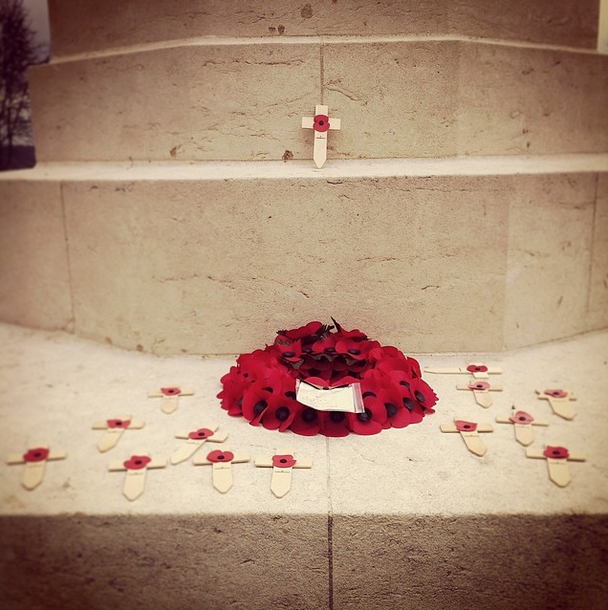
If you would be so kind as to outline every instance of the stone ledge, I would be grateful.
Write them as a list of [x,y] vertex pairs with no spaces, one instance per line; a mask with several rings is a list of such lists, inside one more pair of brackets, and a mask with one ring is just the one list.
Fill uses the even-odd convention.
[[[89,343],[69,336],[0,325],[0,369],[10,372],[0,377],[0,456],[18,450],[34,436],[67,448],[69,459],[49,465],[43,485],[31,493],[21,488],[19,466],[0,465],[0,592],[8,610],[80,610],[84,598],[93,610],[159,604],[171,610],[198,603],[211,610],[231,604],[238,609],[301,608],[444,610],[449,600],[455,609],[477,610],[543,607],[547,599],[567,610],[601,610],[608,600],[605,575],[608,546],[608,450],[603,433],[608,422],[603,401],[608,389],[608,333],[594,333],[571,340],[499,354],[456,354],[419,357],[422,366],[459,366],[480,359],[503,368],[503,391],[488,411],[474,405],[470,395],[454,390],[459,376],[424,375],[440,397],[436,412],[417,425],[369,437],[353,436],[341,439],[310,438],[268,431],[227,416],[215,400],[219,377],[233,361],[184,357],[160,358]],[[246,464],[235,476],[235,486],[225,497],[212,491],[208,474],[186,463],[149,474],[145,495],[132,504],[121,496],[121,475],[105,472],[107,462],[140,446],[165,457],[175,448],[174,430],[203,421],[216,420],[235,443],[255,456],[287,443],[314,460],[313,469],[295,477],[291,493],[279,502],[268,491],[268,473]],[[459,437],[441,434],[438,428],[456,415],[486,421],[509,413],[512,403],[550,421],[550,427],[536,430],[537,441],[585,449],[589,462],[571,465],[572,483],[562,490],[548,482],[545,463],[525,459],[508,426],[497,425],[485,441],[489,451],[482,459],[469,455]],[[108,416],[115,407],[146,420],[146,427],[105,455],[94,448],[100,433],[90,430],[91,421]],[[569,422],[552,415],[546,402],[535,400],[534,387],[566,385],[578,395],[576,420]],[[149,389],[169,381],[191,385],[197,392],[170,417],[160,412],[157,402],[146,397]]]

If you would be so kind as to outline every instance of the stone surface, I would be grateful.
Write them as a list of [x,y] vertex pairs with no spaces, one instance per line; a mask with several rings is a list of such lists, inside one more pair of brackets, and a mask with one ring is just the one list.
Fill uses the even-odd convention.
[[72,329],[72,308],[70,292],[70,282],[60,189],[59,183],[48,184],[16,180],[0,181],[0,275],[2,282],[0,293],[0,320],[46,329]]
[[312,139],[300,127],[301,117],[312,112],[319,99],[320,87],[318,46],[296,45],[248,45],[180,47],[36,67],[29,70],[37,160],[194,159],[281,159],[288,148],[296,157],[311,156]]
[[589,327],[593,329],[605,327],[608,323],[608,176],[602,174],[598,175],[596,205],[595,209],[592,253],[588,319]]
[[61,62],[30,69],[36,154],[40,161],[139,160],[260,160],[303,159],[312,157],[312,132],[301,129],[301,116],[310,116],[321,98],[330,108],[330,114],[342,120],[342,131],[329,134],[329,158],[441,157],[455,155],[479,155],[602,152],[608,150],[608,131],[603,113],[608,104],[608,57],[588,53],[446,40],[370,42],[367,38],[340,42],[275,44],[199,44]]
[[93,0],[50,0],[50,10],[54,55],[65,55],[138,44],[145,44],[204,36],[272,37],[326,35],[454,35],[537,42],[570,46],[595,47],[598,28],[598,1],[563,0],[535,2],[532,6],[527,0],[514,0],[507,4],[498,0],[434,0],[430,2],[382,0],[371,5],[363,0],[345,2],[316,0],[305,2],[298,0],[281,0],[271,3],[266,0],[254,0],[245,5],[237,0],[183,0],[151,3],[144,0],[126,0],[118,7],[110,8]]
[[[20,487],[20,466],[0,465],[0,593],[8,610],[81,608],[83,599],[93,608],[163,605],[170,610],[198,604],[214,608],[415,608],[484,610],[488,608],[545,607],[546,600],[563,609],[601,610],[608,599],[605,575],[608,546],[608,448],[603,435],[608,421],[603,399],[608,391],[608,333],[593,333],[573,340],[497,354],[462,354],[419,357],[422,366],[462,366],[475,360],[502,367],[504,391],[487,411],[475,405],[470,394],[454,390],[467,377],[424,374],[440,398],[436,412],[417,425],[376,435],[330,439],[282,434],[248,425],[243,419],[228,417],[215,400],[220,378],[234,360],[183,357],[160,358],[98,345],[65,335],[0,325],[0,370],[11,373],[0,377],[0,455],[19,450],[27,441],[42,434],[53,445],[60,443],[68,452],[68,459],[48,465],[44,483],[32,493]],[[291,494],[278,501],[269,491],[269,472],[246,464],[235,466],[235,486],[225,497],[211,490],[210,473],[186,463],[149,473],[145,494],[132,504],[121,496],[122,474],[106,472],[107,463],[144,446],[156,455],[168,457],[178,442],[173,431],[210,419],[220,424],[233,444],[257,456],[289,443],[298,454],[313,457],[313,470],[295,472]],[[550,422],[549,428],[536,428],[536,447],[546,442],[586,451],[588,462],[571,464],[572,483],[563,490],[550,483],[544,462],[525,458],[510,426],[496,424],[494,433],[484,436],[488,452],[482,459],[469,454],[458,435],[440,434],[439,427],[457,415],[490,422],[498,415],[508,415],[513,403]],[[90,430],[91,422],[126,408],[147,422],[144,430],[125,435],[109,454],[99,454],[95,447],[101,432]],[[548,404],[535,398],[534,389],[561,385],[578,395],[576,420],[569,422],[552,415]],[[197,392],[168,417],[160,411],[158,401],[146,397],[149,389],[168,382],[191,385]]]
[[510,205],[509,251],[505,329],[505,342],[507,348],[538,343],[556,338],[555,329],[559,328],[562,336],[574,335],[590,328],[587,294],[590,288],[590,264],[594,225],[595,196],[597,177],[591,174],[548,178],[518,176],[518,193]]
[[[268,341],[268,329],[297,325],[302,320],[332,315],[346,324],[357,322],[391,342],[405,340],[413,350],[497,349],[501,346],[507,235],[508,189],[501,179],[464,177],[445,179],[400,177],[383,179],[216,182],[71,183],[64,186],[77,334],[103,341],[104,337],[124,347],[162,353],[234,353]],[[473,317],[469,313],[472,301],[480,308]]]

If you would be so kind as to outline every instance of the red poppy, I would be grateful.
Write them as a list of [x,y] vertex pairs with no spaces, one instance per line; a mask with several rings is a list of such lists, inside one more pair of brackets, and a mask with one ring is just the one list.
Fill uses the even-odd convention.
[[302,351],[302,344],[300,340],[293,341],[279,334],[275,340],[274,346],[276,347],[282,357],[289,362],[296,362],[301,359]]
[[179,395],[181,393],[181,389],[178,387],[163,387],[159,389],[164,395],[169,396]]
[[370,342],[351,339],[340,339],[335,346],[336,353],[346,356],[354,361],[361,361],[366,359],[369,351],[375,342]]
[[273,399],[273,393],[257,383],[251,386],[244,396],[242,407],[244,417],[253,425],[258,425],[264,413],[267,409]]
[[318,114],[314,116],[313,129],[318,132],[326,132],[330,128],[329,119],[327,115]]
[[468,389],[475,391],[484,391],[489,389],[490,388],[490,384],[484,381],[478,381],[476,382],[468,385]]
[[364,398],[364,404],[371,409],[379,405],[385,409],[386,417],[383,428],[387,429],[391,427],[399,428],[403,428],[407,426],[411,423],[410,411],[405,407],[399,390],[394,386],[379,389],[376,395],[370,394]]
[[357,434],[364,435],[370,435],[375,434],[381,431],[387,419],[387,411],[384,405],[377,400],[373,401],[369,400],[365,406],[365,411],[362,413],[346,413],[349,428]]
[[312,346],[313,353],[318,354],[322,354],[332,356],[336,353],[336,347],[337,339],[335,335],[331,335],[313,343]]
[[438,399],[437,396],[430,386],[423,380],[419,378],[415,378],[411,380],[410,391],[413,397],[421,408],[433,412],[432,407],[436,404]]
[[109,428],[113,429],[118,428],[128,428],[131,422],[130,420],[112,419],[106,421]]
[[284,334],[288,339],[296,340],[304,338],[309,336],[316,335],[323,329],[324,325],[319,321],[312,321],[305,325],[291,330],[284,331],[278,334]]
[[151,461],[151,457],[145,456],[132,455],[131,458],[123,463],[124,467],[129,470],[139,470],[145,468],[150,461]]
[[188,435],[189,438],[195,440],[204,440],[208,438],[215,433],[211,430],[206,428],[202,428],[195,431],[190,432]]
[[44,460],[48,458],[49,453],[48,449],[41,447],[29,449],[23,456],[24,462],[39,462]]
[[234,459],[234,455],[231,451],[226,451],[214,450],[207,455],[207,460],[211,462],[216,463],[226,462],[226,463],[230,462]]
[[284,455],[274,455],[272,458],[273,466],[280,468],[292,468],[296,463],[296,461],[291,454],[286,454]]
[[565,390],[561,389],[548,389],[544,391],[545,394],[550,396],[554,398],[564,398],[568,396],[568,394]]
[[221,400],[221,407],[228,411],[228,415],[235,416],[242,415],[242,408],[243,396],[245,392],[251,385],[252,381],[241,373],[237,367],[231,367],[230,372],[225,375],[220,379],[224,389],[216,396]]
[[349,429],[347,426],[347,421],[345,412],[319,412],[319,423],[320,433],[328,437],[343,437],[349,435]]
[[318,410],[305,406],[296,413],[291,423],[290,429],[296,434],[307,436],[313,436],[319,433],[320,427],[320,419]]
[[344,339],[348,339],[356,341],[363,341],[368,339],[367,335],[357,329],[354,329],[350,331],[346,331],[340,326],[336,335],[340,340]]
[[278,429],[282,432],[289,428],[298,411],[302,408],[295,400],[284,397],[274,397],[263,414],[261,420],[262,425],[267,429],[274,430]]
[[545,451],[544,449],[543,455],[548,458],[559,459],[567,459],[569,456],[569,452],[565,447],[559,446],[549,446],[547,445]]
[[456,420],[455,423],[457,430],[460,431],[472,432],[477,430],[477,423],[465,421],[463,420]]
[[512,416],[509,420],[515,424],[530,424],[535,420],[529,413],[522,411],[518,411]]
[[472,364],[468,366],[466,370],[472,373],[477,373],[486,372],[488,371],[488,367],[484,365],[478,365]]

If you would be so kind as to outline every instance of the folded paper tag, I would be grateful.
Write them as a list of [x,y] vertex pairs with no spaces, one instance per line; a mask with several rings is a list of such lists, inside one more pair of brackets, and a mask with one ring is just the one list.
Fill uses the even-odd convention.
[[323,389],[303,381],[297,382],[296,397],[297,401],[305,405],[320,411],[336,411],[352,413],[363,413],[365,410],[360,385],[359,383],[354,383],[346,386]]

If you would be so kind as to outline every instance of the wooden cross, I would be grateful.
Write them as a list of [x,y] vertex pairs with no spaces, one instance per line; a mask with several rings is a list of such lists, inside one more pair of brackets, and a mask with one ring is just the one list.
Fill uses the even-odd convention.
[[477,433],[488,433],[493,432],[493,427],[489,424],[480,424],[455,418],[453,426],[443,424],[439,427],[443,433],[452,433],[459,432],[469,451],[478,456],[483,456],[487,450],[481,438]]
[[502,386],[498,385],[491,386],[487,381],[477,381],[473,383],[465,385],[457,385],[457,389],[460,390],[472,391],[475,397],[476,403],[485,408],[491,407],[493,403],[491,396],[488,392],[495,391],[502,391]]
[[567,420],[572,420],[578,414],[571,403],[571,401],[577,400],[571,391],[560,389],[547,389],[545,390],[536,390],[539,399],[548,400],[553,412],[557,415]]
[[108,468],[110,472],[121,471],[126,471],[126,474],[123,487],[123,493],[128,500],[133,501],[143,494],[145,487],[146,474],[148,469],[166,468],[166,460],[162,459],[151,459],[146,452],[138,452],[137,454],[133,454],[129,459],[123,462],[119,460],[111,463]]
[[493,367],[489,367],[481,363],[471,363],[465,368],[460,367],[448,368],[424,368],[425,372],[435,374],[472,374],[475,379],[488,379],[489,375],[498,374],[502,374],[502,369]]
[[539,449],[529,448],[525,449],[527,458],[542,459],[547,459],[549,477],[551,481],[560,487],[565,487],[571,482],[571,476],[567,461],[586,461],[586,454],[579,452],[571,452],[564,447],[546,445],[544,451]]
[[30,491],[36,488],[43,481],[45,470],[46,462],[50,460],[58,460],[67,458],[67,453],[63,450],[49,450],[48,445],[42,444],[29,444],[27,453],[23,454],[14,453],[9,455],[6,461],[9,465],[25,464],[21,482],[24,488]]
[[145,422],[138,420],[133,420],[131,415],[123,415],[113,419],[109,419],[105,421],[100,421],[93,424],[92,429],[99,430],[106,430],[99,441],[97,446],[99,451],[103,453],[115,447],[122,436],[125,430],[143,429]]
[[225,441],[228,435],[225,433],[217,434],[218,425],[209,425],[190,432],[186,431],[181,431],[176,434],[176,438],[182,439],[186,439],[186,443],[180,446],[171,456],[171,464],[175,465],[187,460],[202,447],[205,442],[217,442],[221,443]]
[[327,159],[327,130],[340,130],[341,126],[341,120],[336,118],[329,119],[328,105],[315,105],[315,117],[302,117],[302,128],[314,129],[314,147],[313,158],[318,169],[321,168]]
[[209,453],[205,457],[199,456],[194,456],[193,461],[194,465],[212,465],[212,473],[213,487],[221,493],[226,493],[233,486],[232,467],[232,463],[244,463],[249,462],[250,457],[246,454],[236,454],[225,449],[221,450],[218,449]]
[[514,427],[516,440],[523,446],[528,446],[532,444],[534,440],[534,434],[532,426],[549,426],[548,422],[541,420],[537,420],[528,413],[524,411],[516,411],[513,407],[513,412],[512,416],[507,418],[503,417],[496,417],[496,422],[503,424],[512,424]]
[[273,468],[271,483],[271,492],[278,498],[282,498],[291,490],[292,471],[294,468],[303,469],[308,469],[312,468],[312,461],[307,459],[301,459],[295,460],[292,449],[280,449],[276,454],[269,458],[256,458],[255,463],[255,467],[269,468]]
[[181,396],[190,396],[194,395],[194,390],[182,390],[178,387],[172,386],[174,387],[161,387],[159,391],[149,393],[149,398],[156,398],[161,397],[161,409],[164,413],[169,414],[173,413],[178,408],[178,398]]

